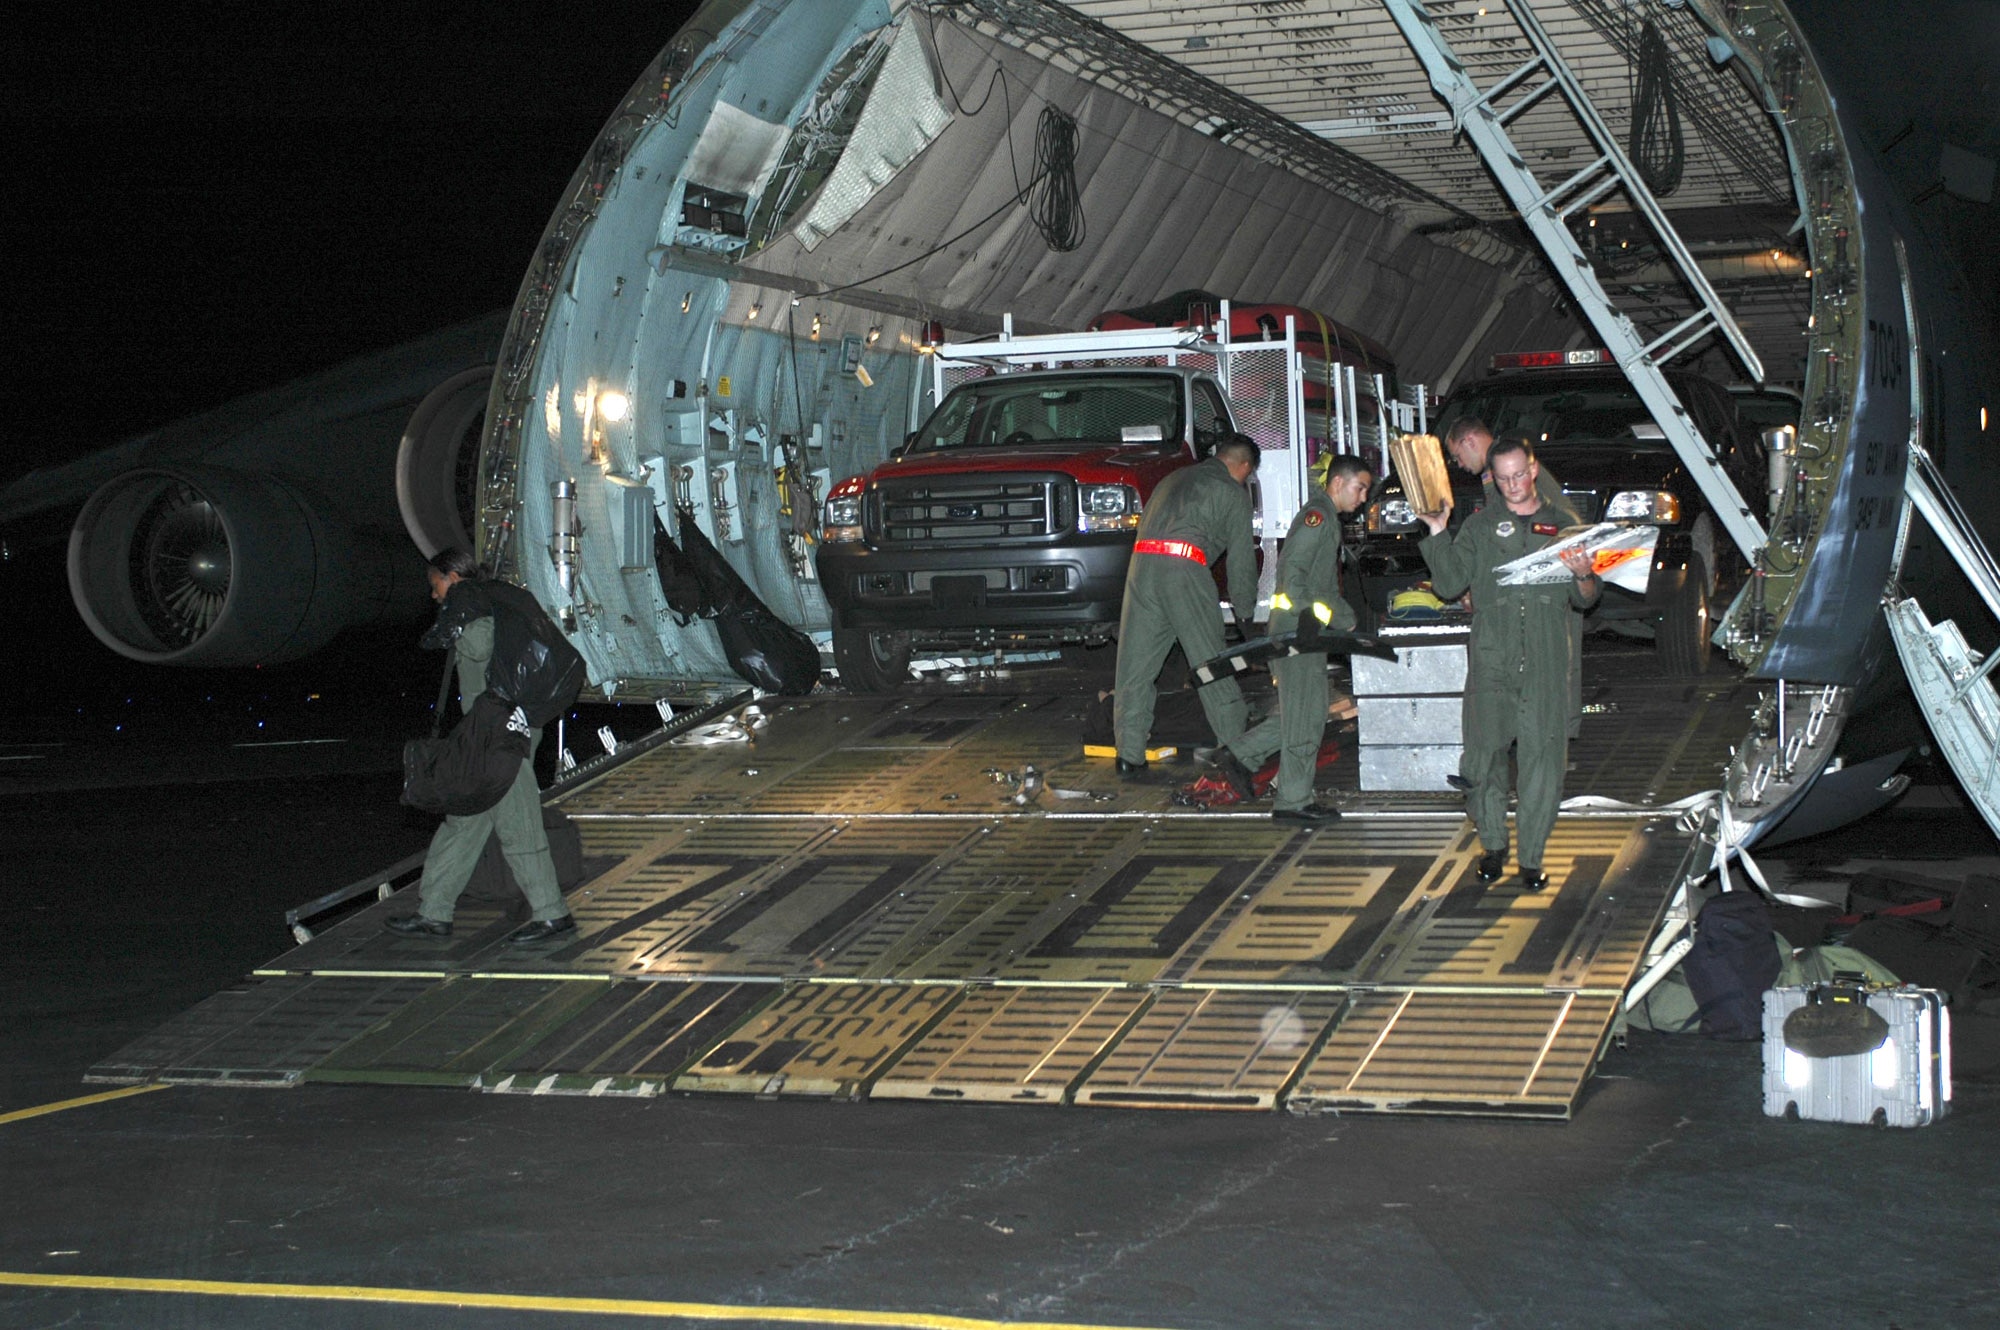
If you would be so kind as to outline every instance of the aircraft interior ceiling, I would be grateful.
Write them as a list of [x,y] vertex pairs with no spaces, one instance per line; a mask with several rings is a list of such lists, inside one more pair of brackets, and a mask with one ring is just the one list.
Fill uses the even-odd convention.
[[[1775,5],[1555,3],[1141,3],[1137,0],[779,3],[715,0],[642,73],[573,179],[521,288],[488,404],[477,542],[578,620],[594,676],[617,686],[706,672],[722,663],[700,624],[659,633],[660,591],[636,570],[648,523],[630,482],[644,476],[665,511],[689,504],[706,530],[726,512],[723,551],[776,611],[813,630],[828,618],[798,519],[766,468],[734,464],[753,445],[813,493],[874,466],[927,408],[928,370],[913,353],[926,327],[956,338],[1080,329],[1098,314],[1190,289],[1317,310],[1387,345],[1403,381],[1441,389],[1479,374],[1496,350],[1598,345],[1608,315],[1655,349],[1715,310],[1720,328],[1655,356],[1729,382],[1760,378],[1834,400],[1812,377],[1860,356],[1858,318],[1819,333],[1832,359],[1806,356],[1815,301],[1845,305],[1857,278],[1845,231],[1853,191],[1843,144],[1797,28]],[[1454,117],[1404,28],[1414,12],[1502,113],[1522,178],[1561,193],[1573,256],[1559,258]],[[575,581],[556,587],[550,487],[596,469],[624,481],[580,486]],[[1815,604],[1826,643],[1854,638],[1875,597],[1820,587]],[[1889,564],[1889,533],[1861,541],[1827,577],[1869,580]],[[1772,628],[1815,565],[1805,557],[1770,578]],[[1652,188],[1648,199],[1615,178],[1575,184],[1624,149]],[[590,414],[593,395],[609,385],[631,393],[633,418],[610,426]],[[1819,645],[1792,663],[1815,677],[1849,678],[1854,663]],[[1597,308],[1552,263],[1588,268]],[[1815,254],[1832,252],[1848,267],[1814,285]],[[1730,529],[1746,556],[1760,542],[1755,517]],[[1824,424],[1837,458],[1847,431],[1835,409]],[[1552,67],[1583,90],[1564,97]],[[1749,510],[1731,489],[1717,507]],[[1816,505],[1842,482],[1827,472]],[[1656,205],[1674,233],[1647,222]]]
[[[1509,202],[1454,125],[1387,10],[1378,4],[1317,2],[1196,6],[1128,0],[1086,0],[1057,6],[1034,0],[971,0],[948,11],[992,38],[1145,100],[1199,134],[1220,138],[1285,171],[1307,154],[1340,160],[1315,172],[1348,198],[1387,212],[1410,230],[1506,266],[1529,255],[1524,277],[1556,290]],[[1775,270],[1722,276],[1732,307],[1775,381],[1797,384],[1803,377],[1804,263],[1791,170],[1775,123],[1730,63],[1717,65],[1706,44],[1714,32],[1686,6],[1629,7],[1606,0],[1538,1],[1533,8],[1606,123],[1626,142],[1637,108],[1660,124],[1662,167],[1673,188],[1655,191],[1700,260],[1781,251]],[[1690,308],[1678,282],[1657,273],[1658,245],[1620,194],[1600,204],[1593,260],[1641,329],[1669,327]],[[1482,87],[1499,83],[1535,54],[1504,4],[1442,0],[1427,6],[1458,57]],[[1510,123],[1508,132],[1529,166],[1552,181],[1592,160],[1596,151],[1559,96],[1543,96]],[[1418,378],[1437,375],[1388,330],[1356,324],[1388,342]],[[1285,133],[1240,133],[1246,110],[1275,120]],[[1136,64],[1175,71],[1170,87],[1127,71]],[[1744,371],[1718,355],[1705,368],[1726,378]],[[1409,295],[1435,297],[1420,280]],[[1655,76],[1642,94],[1641,70]]]

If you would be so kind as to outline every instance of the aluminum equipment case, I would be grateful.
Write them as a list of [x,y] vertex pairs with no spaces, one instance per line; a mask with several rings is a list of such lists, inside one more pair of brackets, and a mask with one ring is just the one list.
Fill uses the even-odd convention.
[[1451,791],[1448,777],[1457,773],[1462,749],[1462,701],[1467,679],[1469,627],[1461,620],[1410,625],[1386,624],[1378,635],[1397,650],[1397,661],[1389,662],[1357,654],[1352,660],[1352,681],[1358,713],[1359,786],[1364,791]]
[[1912,986],[1876,987],[1837,981],[1769,989],[1763,996],[1764,1112],[1773,1117],[1904,1127],[1924,1126],[1947,1114],[1951,1101],[1950,1018],[1939,991]]

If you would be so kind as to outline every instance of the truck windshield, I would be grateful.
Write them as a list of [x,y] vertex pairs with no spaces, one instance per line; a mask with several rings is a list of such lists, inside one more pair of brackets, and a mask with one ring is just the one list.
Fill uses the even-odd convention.
[[1440,412],[1433,429],[1441,438],[1455,419],[1469,414],[1487,422],[1496,439],[1524,436],[1539,450],[1568,444],[1615,443],[1631,446],[1635,451],[1667,451],[1670,447],[1641,400],[1626,380],[1606,378],[1593,381],[1538,384],[1515,382],[1473,387],[1453,398]]
[[1041,444],[1126,444],[1162,449],[1177,448],[1184,437],[1180,378],[1168,375],[1097,375],[1065,376],[998,376],[964,384],[953,390],[913,436],[907,451],[1031,446]]

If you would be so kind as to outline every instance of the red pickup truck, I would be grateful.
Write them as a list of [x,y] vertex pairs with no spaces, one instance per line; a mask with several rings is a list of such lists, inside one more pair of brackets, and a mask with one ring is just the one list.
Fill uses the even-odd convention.
[[[1334,376],[1358,367],[1372,390],[1374,373],[1394,374],[1376,345],[1310,311],[1272,306],[1191,305],[1178,297],[1155,307],[1101,316],[1097,331],[1047,339],[1010,339],[959,349],[985,363],[950,391],[896,453],[867,475],[845,478],[828,495],[816,563],[831,613],[836,664],[848,688],[888,692],[907,679],[912,650],[1031,649],[1107,643],[1116,633],[1133,536],[1144,504],[1164,475],[1204,458],[1227,434],[1242,429],[1267,450],[1259,494],[1263,536],[1281,535],[1302,498],[1311,452],[1336,436]],[[1005,362],[1012,351],[1023,361],[1062,368],[1015,368]],[[1226,313],[1228,332],[1209,321],[1208,307]]]
[[829,495],[816,566],[832,612],[835,661],[847,686],[866,691],[889,691],[906,678],[912,648],[1046,647],[1107,641],[1116,629],[1133,536],[1144,502],[1162,477],[1205,456],[1234,427],[1220,385],[1213,377],[1182,367],[1017,372],[975,380],[952,390],[900,451],[870,473],[842,481]]

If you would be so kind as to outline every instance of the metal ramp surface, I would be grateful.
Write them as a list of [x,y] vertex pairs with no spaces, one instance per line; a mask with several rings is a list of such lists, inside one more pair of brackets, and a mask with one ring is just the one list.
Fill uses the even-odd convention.
[[[1567,1117],[1591,1072],[1688,843],[1673,817],[1645,810],[1561,819],[1545,862],[1554,884],[1541,894],[1476,880],[1477,842],[1461,814],[1353,800],[1346,818],[1320,830],[1274,825],[1264,814],[1175,811],[1162,788],[1122,786],[1076,755],[1075,698],[995,694],[892,700],[829,697],[788,704],[746,745],[653,748],[562,797],[597,873],[569,896],[579,931],[541,948],[504,947],[513,919],[501,907],[463,903],[452,939],[403,938],[380,927],[404,902],[381,902],[353,915],[97,1066],[92,1079],[288,1085],[317,1081],[450,1085],[507,1093],[640,1094],[675,1092],[1169,1108],[1418,1111]],[[1051,790],[1024,804],[1008,774],[1044,762]],[[1693,697],[1667,703],[1688,726]],[[1690,729],[1679,750],[1709,741]]]

